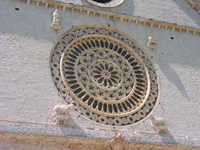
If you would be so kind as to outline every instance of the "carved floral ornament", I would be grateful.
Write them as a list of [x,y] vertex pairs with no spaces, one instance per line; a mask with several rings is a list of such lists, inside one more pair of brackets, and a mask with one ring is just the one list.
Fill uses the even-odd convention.
[[55,45],[52,51],[51,60],[51,69],[54,81],[57,88],[61,93],[62,96],[68,103],[76,105],[76,110],[83,115],[96,122],[107,125],[119,126],[133,124],[145,118],[151,111],[155,105],[158,95],[158,86],[156,74],[151,62],[147,56],[136,44],[136,42],[121,33],[110,28],[91,26],[80,26],[82,27],[73,28],[62,36]]

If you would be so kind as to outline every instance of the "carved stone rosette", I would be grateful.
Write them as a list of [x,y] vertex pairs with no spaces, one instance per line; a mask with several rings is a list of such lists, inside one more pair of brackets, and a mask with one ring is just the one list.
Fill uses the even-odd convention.
[[101,124],[118,126],[136,123],[146,117],[152,110],[157,100],[158,94],[158,84],[156,74],[151,62],[145,53],[137,46],[135,41],[122,34],[110,28],[87,26],[82,26],[80,27],[74,28],[63,35],[55,45],[52,52],[51,61],[51,69],[54,81],[58,89],[63,97],[68,103],[72,103],[77,106],[77,111],[88,118]]

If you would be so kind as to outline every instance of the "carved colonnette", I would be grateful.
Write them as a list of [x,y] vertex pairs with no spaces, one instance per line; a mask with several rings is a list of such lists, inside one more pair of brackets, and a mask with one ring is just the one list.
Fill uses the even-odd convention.
[[[117,149],[113,149],[110,143],[111,141],[112,143],[112,139],[94,139],[82,137],[62,137],[46,135],[42,135],[26,134],[18,133],[0,132],[0,145],[7,144],[8,144],[16,146],[22,144],[27,144],[30,146],[52,147],[56,147],[56,149],[63,148],[68,148],[72,150],[101,150],[119,150]],[[196,150],[200,150],[200,148],[196,147],[192,147],[173,145],[168,145],[145,143],[141,143],[132,141],[132,142],[128,141],[124,141],[123,145],[123,149],[118,149],[121,150],[141,150],[139,149],[146,150],[150,150],[148,149],[155,150],[161,150],[159,149],[166,150],[189,150],[187,149]]]

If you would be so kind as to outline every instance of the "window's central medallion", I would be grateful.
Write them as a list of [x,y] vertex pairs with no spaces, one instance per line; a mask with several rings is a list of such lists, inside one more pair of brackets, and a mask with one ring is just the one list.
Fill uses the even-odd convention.
[[88,69],[89,75],[94,84],[98,86],[100,88],[104,90],[104,89],[109,90],[115,90],[121,85],[124,78],[122,72],[122,71],[119,66],[111,61],[104,59],[97,59],[99,60],[94,60],[91,65],[89,71]]
[[[111,125],[118,125],[116,126],[131,124],[139,121],[149,114],[155,104],[158,93],[158,88],[156,75],[152,66],[146,55],[137,47],[133,41],[115,31],[102,28],[88,27],[86,28],[79,28],[69,32],[64,36],[61,39],[56,45],[52,55],[52,72],[57,88],[61,90],[64,98],[70,103],[74,103],[77,107],[77,111],[89,118],[99,123]],[[69,100],[68,92],[74,99]]]

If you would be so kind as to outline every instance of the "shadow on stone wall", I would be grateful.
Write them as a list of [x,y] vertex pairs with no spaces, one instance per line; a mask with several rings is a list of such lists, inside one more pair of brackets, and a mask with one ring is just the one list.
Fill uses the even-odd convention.
[[196,11],[188,4],[187,4],[186,0],[173,0],[179,7],[183,12],[189,16],[194,23],[197,23],[195,24],[199,26],[197,27],[200,27],[200,16],[197,11]]
[[165,76],[168,80],[168,81],[172,83],[177,87],[179,91],[182,95],[182,96],[188,100],[190,100],[186,90],[184,86],[182,81],[179,76],[176,72],[169,64],[169,63],[166,62],[164,66],[161,65],[160,68],[165,75]]
[[62,131],[62,135],[67,136],[74,136],[83,137],[87,137],[83,129],[73,121],[72,117],[69,117],[68,125],[67,126],[61,125],[59,126],[61,131]]
[[163,143],[166,144],[178,144],[178,143],[174,137],[169,133],[165,134],[161,134],[160,136],[162,140]]

